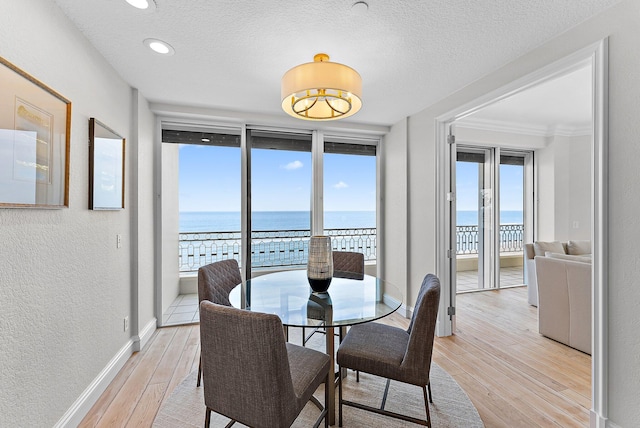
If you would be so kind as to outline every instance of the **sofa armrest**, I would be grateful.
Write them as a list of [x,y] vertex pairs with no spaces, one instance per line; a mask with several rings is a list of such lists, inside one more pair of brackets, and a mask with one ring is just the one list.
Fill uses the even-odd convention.
[[580,350],[591,355],[592,343],[591,345],[592,313],[592,265],[588,263],[572,262],[570,261],[566,263],[570,309],[570,346]]
[[531,243],[529,243],[524,245],[525,260],[532,260],[535,258],[535,254],[534,245]]
[[553,258],[537,256],[535,260],[538,291],[538,314],[539,332],[543,335],[587,353],[591,354],[591,264]]
[[565,344],[569,344],[569,294],[564,263],[560,260],[537,256],[535,260],[538,289],[538,315],[539,333],[545,336]]

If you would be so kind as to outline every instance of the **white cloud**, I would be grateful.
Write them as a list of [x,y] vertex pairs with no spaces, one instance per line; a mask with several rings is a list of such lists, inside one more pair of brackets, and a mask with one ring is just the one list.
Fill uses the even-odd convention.
[[303,167],[303,163],[300,161],[296,160],[285,165],[283,168],[287,170],[293,170],[298,169]]
[[337,189],[345,188],[349,187],[345,182],[341,181],[336,184],[332,186]]

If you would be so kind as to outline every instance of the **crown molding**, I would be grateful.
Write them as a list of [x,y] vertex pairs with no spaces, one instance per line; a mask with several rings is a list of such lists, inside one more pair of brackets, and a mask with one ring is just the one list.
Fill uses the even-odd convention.
[[456,124],[457,127],[498,132],[520,134],[543,137],[561,136],[570,137],[588,135],[592,133],[592,127],[591,123],[587,123],[576,126],[571,126],[561,125],[554,127],[524,123],[486,119],[469,118],[464,119]]

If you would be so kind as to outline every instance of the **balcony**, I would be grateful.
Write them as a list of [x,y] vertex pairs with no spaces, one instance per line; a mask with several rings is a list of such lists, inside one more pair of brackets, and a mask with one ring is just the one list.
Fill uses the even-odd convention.
[[[456,267],[457,277],[457,291],[462,292],[483,289],[479,284],[478,277],[478,267],[480,240],[480,231],[478,226],[456,226],[456,241],[457,263]],[[523,270],[524,224],[502,224],[500,228],[500,287],[524,285]]]
[[[241,231],[227,231],[225,232],[180,232],[178,254],[181,289],[181,293],[163,316],[165,325],[176,323],[197,322],[197,285],[195,275],[199,267],[216,261],[234,258],[240,261],[241,247]],[[304,266],[308,256],[308,243],[311,233],[307,230],[283,230],[279,231],[252,231],[251,263],[253,268],[262,269],[294,268]],[[520,224],[501,225],[500,232],[501,286],[523,285],[523,241],[524,227]],[[456,247],[457,251],[458,291],[478,290],[478,264],[479,230],[477,226],[457,226]],[[366,271],[374,275],[377,250],[377,228],[345,228],[343,229],[327,229],[323,232],[332,238],[332,247],[334,251],[352,251],[364,253],[367,262]]]
[[[252,268],[286,268],[306,265],[308,254],[308,242],[311,235],[309,230],[283,230],[281,231],[252,231],[251,236],[251,260]],[[179,268],[181,275],[185,275],[196,272],[199,267],[213,262],[233,258],[240,262],[241,244],[241,232],[237,231],[227,232],[201,232],[193,233],[187,232],[179,234],[179,246],[178,250]],[[328,229],[324,231],[325,235],[331,236],[333,250],[361,252],[365,255],[365,261],[376,261],[376,241],[377,233],[376,228],[348,228],[346,229]]]

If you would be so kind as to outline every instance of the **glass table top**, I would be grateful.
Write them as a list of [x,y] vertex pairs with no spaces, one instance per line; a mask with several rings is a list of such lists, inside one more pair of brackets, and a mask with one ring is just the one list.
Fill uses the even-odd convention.
[[398,288],[381,279],[367,275],[360,279],[340,278],[334,277],[326,293],[313,293],[307,279],[306,270],[292,270],[258,276],[239,285],[230,292],[230,299],[232,306],[258,312],[275,314],[280,317],[284,325],[298,327],[314,327],[322,325],[329,327],[349,326],[382,318],[396,311],[402,303],[402,294]]

